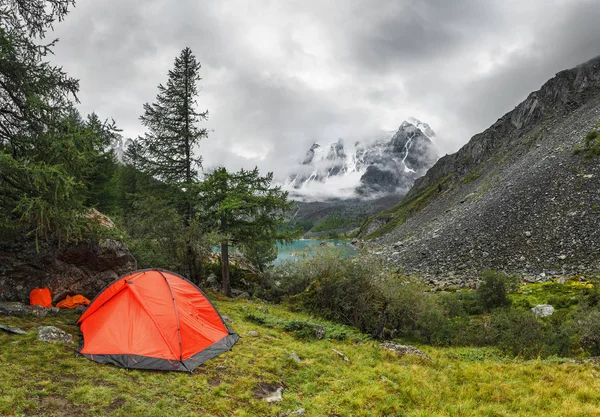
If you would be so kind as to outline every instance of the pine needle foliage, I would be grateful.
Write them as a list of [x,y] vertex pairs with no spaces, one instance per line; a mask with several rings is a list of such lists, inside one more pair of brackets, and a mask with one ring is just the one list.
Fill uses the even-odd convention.
[[208,111],[198,112],[196,98],[199,92],[198,83],[201,79],[199,75],[201,64],[197,61],[190,48],[185,48],[175,60],[173,69],[169,71],[167,85],[159,84],[155,103],[144,103],[144,113],[140,118],[141,122],[148,130],[140,140],[142,169],[154,176],[168,183],[185,184],[190,184],[198,180],[198,170],[201,165],[201,158],[194,156],[194,151],[201,139],[207,136],[207,129],[198,127],[198,123],[208,118]]

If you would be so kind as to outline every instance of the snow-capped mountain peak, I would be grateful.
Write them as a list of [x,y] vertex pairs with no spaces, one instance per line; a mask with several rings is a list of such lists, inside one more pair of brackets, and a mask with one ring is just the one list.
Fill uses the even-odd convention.
[[422,122],[412,116],[408,118],[406,122],[410,123],[416,127],[431,140],[433,141],[434,140],[436,135],[435,133],[427,123]]
[[342,138],[324,143],[314,143],[306,154],[299,167],[288,175],[283,187],[291,192],[292,196],[322,199],[341,196],[350,198],[358,195],[369,197],[374,194],[406,191],[419,176],[423,175],[426,171],[437,159],[432,140],[436,135],[429,125],[411,117],[400,125],[396,132],[384,132],[370,140],[348,143]]

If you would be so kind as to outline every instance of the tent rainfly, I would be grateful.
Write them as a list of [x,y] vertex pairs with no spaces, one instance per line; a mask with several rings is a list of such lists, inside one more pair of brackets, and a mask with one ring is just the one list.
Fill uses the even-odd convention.
[[192,371],[202,363],[230,349],[240,337],[227,327],[220,315],[204,293],[190,281],[175,273],[158,269],[147,269],[133,272],[113,282],[97,295],[77,322],[82,335],[81,343],[75,352],[95,362],[107,363],[126,368],[178,371]]

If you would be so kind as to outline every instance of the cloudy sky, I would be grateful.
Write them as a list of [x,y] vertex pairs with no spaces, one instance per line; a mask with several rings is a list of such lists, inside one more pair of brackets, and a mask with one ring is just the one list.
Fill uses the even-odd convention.
[[113,117],[129,138],[143,133],[139,120],[143,103],[154,101],[158,84],[166,82],[166,75],[182,48],[189,46],[202,64],[199,108],[209,110],[210,137],[200,147],[207,168],[222,165],[235,169],[257,165],[283,177],[314,142],[343,138],[360,139],[380,130],[394,130],[411,115],[429,123],[437,133],[441,154],[454,152],[473,135],[489,126],[560,70],[572,67],[600,54],[600,5],[597,0],[179,0],[77,0],[77,5],[65,21],[56,25],[55,36],[60,38],[53,60],[81,82],[80,108],[84,113],[95,111],[102,117]]

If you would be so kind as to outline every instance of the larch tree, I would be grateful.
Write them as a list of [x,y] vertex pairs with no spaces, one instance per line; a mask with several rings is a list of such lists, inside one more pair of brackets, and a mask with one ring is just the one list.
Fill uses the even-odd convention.
[[[182,192],[178,194],[177,208],[183,216],[186,228],[194,228],[196,215],[195,207],[197,186],[199,181],[198,174],[202,162],[200,156],[195,156],[194,151],[201,139],[207,136],[207,129],[199,127],[199,123],[207,119],[208,111],[198,111],[196,99],[199,92],[198,83],[201,79],[199,75],[201,64],[197,61],[190,48],[185,48],[175,60],[173,69],[169,71],[166,85],[160,84],[155,102],[151,104],[144,104],[144,113],[140,118],[147,131],[139,140],[138,162],[142,170],[167,184],[172,185]],[[186,261],[189,277],[196,282],[199,276],[199,269],[193,240],[197,233],[190,233],[186,250]]]
[[0,190],[0,238],[6,233],[44,236],[49,240],[63,241],[79,236],[86,227],[80,215],[86,208],[87,188],[93,179],[92,163],[102,151],[101,138],[86,127],[73,106],[79,86],[78,80],[70,77],[59,67],[53,65],[47,60],[57,40],[46,41],[46,36],[56,22],[63,20],[74,5],[74,0],[2,0],[0,8]]
[[202,218],[208,230],[219,233],[221,237],[221,262],[223,291],[226,296],[231,296],[231,285],[229,271],[229,245],[252,245],[255,249],[259,243],[268,252],[274,246],[277,241],[286,241],[294,238],[291,234],[282,230],[285,212],[290,209],[290,204],[287,200],[287,192],[283,192],[280,187],[272,186],[272,172],[262,177],[257,168],[250,170],[241,170],[235,173],[231,173],[222,167],[213,171],[200,186],[200,203],[202,211]]

